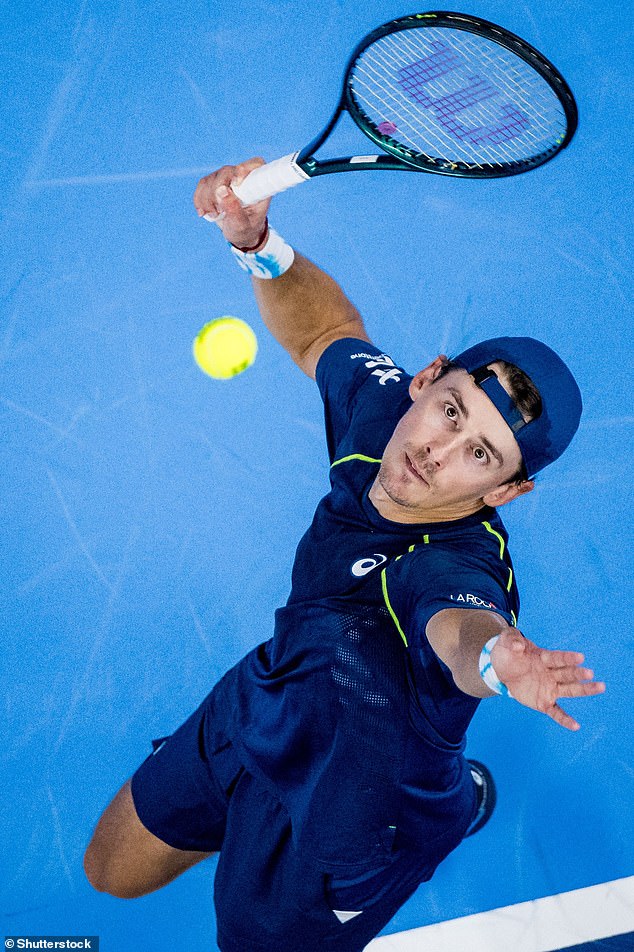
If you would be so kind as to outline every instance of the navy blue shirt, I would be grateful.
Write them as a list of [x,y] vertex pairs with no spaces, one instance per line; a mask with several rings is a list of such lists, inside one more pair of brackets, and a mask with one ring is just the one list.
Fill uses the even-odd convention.
[[429,618],[446,607],[490,609],[516,624],[519,605],[505,529],[495,510],[486,508],[458,521],[411,526],[383,519],[368,498],[385,447],[399,419],[412,403],[407,389],[412,378],[370,343],[347,338],[329,345],[318,363],[317,382],[324,401],[331,489],[318,505],[312,524],[298,545],[288,603],[276,612],[275,635],[244,658],[222,681],[216,691],[229,720],[229,733],[246,766],[268,784],[289,811],[297,844],[330,870],[362,871],[389,861],[395,842],[441,858],[460,841],[473,813],[473,785],[463,756],[465,732],[479,702],[457,689],[450,672],[431,649],[425,633]]

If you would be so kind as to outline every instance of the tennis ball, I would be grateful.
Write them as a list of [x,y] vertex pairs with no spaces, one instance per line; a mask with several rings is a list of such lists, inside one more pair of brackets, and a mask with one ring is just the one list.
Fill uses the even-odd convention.
[[241,373],[254,363],[258,347],[256,337],[250,326],[241,319],[231,316],[223,316],[208,323],[200,330],[193,342],[193,356],[201,370],[215,379],[229,379]]

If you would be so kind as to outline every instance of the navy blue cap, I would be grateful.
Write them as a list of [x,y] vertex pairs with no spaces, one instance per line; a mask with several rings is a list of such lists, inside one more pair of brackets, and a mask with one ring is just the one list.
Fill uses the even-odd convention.
[[[453,362],[464,368],[492,401],[512,431],[520,449],[529,478],[558,458],[568,446],[578,428],[582,410],[582,401],[579,388],[569,368],[553,350],[541,342],[527,337],[500,337],[479,343],[453,358]],[[529,377],[540,393],[543,412],[535,419],[525,423],[520,411],[488,365],[497,360],[503,360],[515,365]]]

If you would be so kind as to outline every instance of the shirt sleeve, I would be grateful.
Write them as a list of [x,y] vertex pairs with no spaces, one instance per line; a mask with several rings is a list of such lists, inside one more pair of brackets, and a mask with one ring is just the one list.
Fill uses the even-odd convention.
[[494,611],[513,624],[512,612],[520,610],[514,583],[507,589],[509,582],[508,565],[486,540],[482,543],[468,533],[465,538],[448,545],[431,541],[389,564],[383,577],[385,602],[393,620],[407,645],[409,681],[412,695],[411,716],[416,727],[424,736],[440,737],[446,742],[460,745],[480,700],[464,693],[455,683],[451,670],[437,655],[427,639],[426,630],[429,620],[438,612],[447,608],[480,609]]
[[429,543],[390,564],[384,575],[384,597],[391,615],[409,649],[411,688],[416,701],[412,709],[412,714],[419,730],[426,731],[431,728],[448,741],[457,743],[463,736],[480,700],[463,693],[455,683],[450,669],[433,650],[426,636],[427,623],[436,613],[446,608],[477,609],[495,612],[514,625],[514,612],[520,611],[514,582],[507,592],[508,578],[507,565],[485,545],[470,545],[466,538],[463,543],[446,548]]
[[[508,565],[484,546],[479,550],[474,546],[469,553],[461,547],[438,548],[432,545],[396,561],[386,570],[386,593],[393,619],[400,628],[410,647],[421,646],[428,647],[426,632],[428,622],[439,611],[450,608],[487,610],[499,614],[511,625],[516,625],[519,607],[514,584],[510,585]],[[465,539],[464,548],[469,547],[469,541]]]
[[380,389],[382,384],[388,394],[394,384],[407,386],[411,377],[393,361],[391,357],[369,342],[351,338],[343,338],[335,341],[327,347],[319,359],[316,370],[316,379],[324,404],[327,442],[331,461],[336,458],[337,448],[343,440],[349,428],[359,401],[364,391],[364,385],[371,381]]

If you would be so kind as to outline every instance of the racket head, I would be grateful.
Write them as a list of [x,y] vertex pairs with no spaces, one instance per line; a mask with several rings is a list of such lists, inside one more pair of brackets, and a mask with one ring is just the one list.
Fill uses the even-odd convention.
[[387,23],[368,34],[353,51],[346,70],[341,107],[346,109],[360,129],[386,153],[413,169],[461,177],[484,178],[515,175],[543,165],[569,144],[577,128],[578,114],[574,97],[563,76],[539,51],[514,34],[486,20],[463,14],[439,11],[411,15]]

